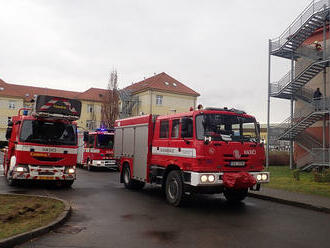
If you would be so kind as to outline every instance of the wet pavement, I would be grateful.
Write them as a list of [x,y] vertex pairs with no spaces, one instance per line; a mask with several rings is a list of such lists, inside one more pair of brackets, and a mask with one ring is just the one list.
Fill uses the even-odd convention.
[[18,247],[33,248],[59,247],[63,248],[76,247],[175,247],[299,247],[327,247],[330,242],[330,215],[285,205],[252,198],[248,198],[241,204],[234,206],[230,205],[219,195],[206,195],[196,196],[185,208],[176,208],[167,204],[159,188],[149,186],[140,191],[128,191],[119,182],[119,173],[106,171],[89,172],[79,168],[77,181],[73,185],[71,189],[47,189],[40,186],[18,187],[7,187],[4,177],[0,177],[0,193],[36,194],[60,197],[72,203],[73,209],[72,217],[62,227]]

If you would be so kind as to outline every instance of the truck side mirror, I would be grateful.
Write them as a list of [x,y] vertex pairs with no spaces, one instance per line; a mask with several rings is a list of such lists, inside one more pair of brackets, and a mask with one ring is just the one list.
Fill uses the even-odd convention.
[[88,132],[86,131],[83,133],[84,137],[83,135],[83,140],[84,142],[88,142],[89,138]]
[[260,123],[257,123],[257,128],[259,135],[260,133]]
[[5,136],[8,141],[11,137],[12,131],[12,127],[8,127],[6,131],[6,136]]

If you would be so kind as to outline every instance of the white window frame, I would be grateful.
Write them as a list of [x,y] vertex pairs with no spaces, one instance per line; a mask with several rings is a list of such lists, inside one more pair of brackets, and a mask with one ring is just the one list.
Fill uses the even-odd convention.
[[93,113],[94,111],[94,104],[87,104],[87,113]]
[[8,104],[8,108],[11,109],[16,109],[16,107],[17,101],[11,100],[9,100]]
[[156,95],[156,105],[162,105],[163,103],[163,96],[161,95]]
[[86,127],[89,131],[90,130],[96,129],[94,127],[95,121],[91,120],[86,120]]

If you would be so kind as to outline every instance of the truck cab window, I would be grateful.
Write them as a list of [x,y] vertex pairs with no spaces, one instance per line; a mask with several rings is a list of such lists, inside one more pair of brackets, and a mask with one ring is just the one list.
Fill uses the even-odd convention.
[[181,138],[192,138],[193,136],[193,121],[192,117],[184,117],[183,119],[182,117],[181,134]]
[[161,120],[160,123],[160,131],[159,138],[168,138],[169,136],[169,121],[167,120]]
[[89,145],[89,148],[93,148],[94,147],[94,143],[95,137],[94,135],[90,135],[89,138],[89,143],[88,141]]
[[176,120],[172,120],[172,124],[171,135],[172,138],[179,138],[179,126],[180,122],[179,119],[174,119]]

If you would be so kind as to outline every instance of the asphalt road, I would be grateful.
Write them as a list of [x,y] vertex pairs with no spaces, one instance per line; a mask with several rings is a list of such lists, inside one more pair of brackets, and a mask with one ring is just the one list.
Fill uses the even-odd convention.
[[215,195],[207,196],[198,196],[192,200],[188,206],[183,208],[176,208],[168,205],[157,187],[147,187],[140,191],[128,191],[119,182],[119,174],[115,172],[90,172],[79,169],[77,181],[73,184],[72,189],[47,189],[39,186],[19,187],[7,187],[4,176],[0,176],[0,193],[37,194],[55,196],[65,199],[71,202],[73,206],[73,214],[69,221],[63,226],[50,233],[24,244],[18,247],[31,248],[59,247],[63,248],[118,247],[145,247],[185,247],[254,247],[291,247],[329,247],[330,241],[330,215],[256,199],[248,198],[241,204],[237,206],[231,206],[220,196]]

